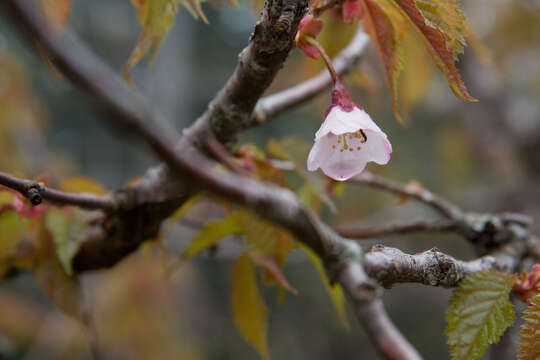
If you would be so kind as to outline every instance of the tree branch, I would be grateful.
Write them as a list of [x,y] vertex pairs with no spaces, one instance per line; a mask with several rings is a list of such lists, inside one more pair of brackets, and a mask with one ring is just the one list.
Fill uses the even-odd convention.
[[[252,116],[253,125],[265,122],[283,112],[310,100],[321,93],[325,90],[330,88],[333,82],[328,72],[324,70],[316,76],[312,78],[283,91],[264,97],[257,103],[255,110]],[[344,75],[350,71],[356,66],[363,55],[369,41],[369,38],[361,26],[359,27],[354,37],[346,48],[341,51],[333,60],[334,68],[339,76]]]
[[445,217],[452,220],[460,220],[463,218],[463,214],[461,210],[453,204],[425,189],[402,184],[391,181],[383,177],[375,175],[366,171],[353,178],[353,181],[357,183],[363,184],[390,192],[403,197],[411,198],[429,205]]
[[347,238],[366,239],[397,234],[406,234],[418,232],[450,232],[454,231],[460,227],[459,223],[455,221],[430,221],[418,220],[420,221],[402,224],[392,224],[380,227],[368,227],[346,226],[340,227],[336,230],[340,235]]
[[498,264],[496,256],[487,256],[468,262],[457,260],[450,256],[441,252],[436,248],[414,255],[405,254],[400,249],[376,245],[365,256],[365,262],[364,266],[369,276],[377,280],[382,286],[389,288],[396,283],[419,283],[431,286],[454,287],[467,275],[479,271],[493,269],[511,271],[514,264],[510,264],[510,269],[506,262]]
[[[25,0],[12,0],[5,3],[12,12],[16,24],[23,27],[42,44],[62,71],[72,80],[100,99],[116,117],[108,119],[133,133],[147,144],[177,175],[181,175],[233,201],[250,207],[266,218],[286,227],[321,257],[332,273],[342,275],[344,288],[354,291],[348,295],[354,301],[364,301],[375,298],[376,287],[361,267],[362,255],[359,245],[340,237],[303,206],[292,192],[273,186],[263,184],[248,178],[238,176],[229,172],[216,170],[215,165],[190,146],[191,141],[205,139],[204,134],[215,129],[220,141],[227,141],[249,121],[253,106],[278,71],[291,47],[297,25],[305,9],[306,1],[267,1],[261,22],[257,24],[250,46],[243,53],[237,69],[225,87],[218,95],[208,110],[187,133],[185,140],[175,147],[177,140],[175,132],[163,125],[160,118],[139,95],[130,90],[111,70],[73,39],[65,30],[60,37],[55,37],[36,11],[35,4]],[[99,243],[95,247],[93,241],[86,241],[74,259],[74,269],[79,271],[95,267],[95,261],[101,266],[111,263],[110,257],[105,263],[99,258],[104,249]],[[165,170],[161,168],[153,171],[163,176]],[[81,253],[93,254],[80,260]],[[144,234],[137,239],[147,238],[149,234]],[[278,52],[272,51],[274,46],[278,46]],[[158,228],[161,221],[154,221]],[[112,261],[116,262],[119,258],[115,256]],[[362,288],[362,292],[355,291]]]
[[87,209],[101,209],[110,212],[116,211],[119,205],[117,201],[110,195],[103,196],[99,196],[87,193],[71,193],[49,188],[40,183],[30,180],[17,178],[5,173],[0,172],[0,184],[17,191],[30,200],[33,205],[39,205],[43,199],[47,200],[59,205],[72,205]]
[[355,311],[360,322],[366,329],[367,333],[379,352],[385,359],[414,360],[419,360],[423,358],[420,355],[402,335],[389,318],[381,299],[377,299],[367,302],[353,302]]

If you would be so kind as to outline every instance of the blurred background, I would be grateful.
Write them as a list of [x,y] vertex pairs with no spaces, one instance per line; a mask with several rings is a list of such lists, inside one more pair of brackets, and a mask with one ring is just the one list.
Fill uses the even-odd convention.
[[[403,73],[401,107],[408,114],[405,126],[397,123],[392,113],[390,95],[375,48],[371,44],[357,70],[345,79],[355,101],[364,106],[392,141],[394,151],[390,164],[383,168],[373,164],[367,169],[401,182],[416,181],[467,210],[483,212],[517,211],[534,217],[533,230],[540,231],[540,69],[540,0],[466,0],[462,1],[474,35],[459,64],[470,93],[481,101],[469,104],[455,98],[424,50],[411,48],[414,66]],[[171,282],[162,276],[159,250],[145,246],[114,268],[82,276],[86,304],[92,308],[97,336],[108,359],[254,359],[257,355],[236,331],[230,308],[231,256],[203,256],[183,266]],[[89,176],[113,191],[158,162],[122,131],[101,127],[100,114],[85,94],[53,73],[33,47],[15,31],[4,13],[0,19],[0,171],[31,177],[46,176],[51,184],[73,175]],[[137,87],[180,130],[194,121],[229,77],[257,19],[260,5],[242,2],[238,9],[224,3],[202,5],[211,25],[193,19],[189,13],[181,9],[151,68],[139,64],[131,73]],[[269,312],[269,345],[273,359],[319,359],[378,358],[349,307],[350,329],[344,328],[314,268],[302,255],[293,253],[284,270],[288,279],[298,290],[298,295],[288,295],[280,307],[276,289],[262,286]],[[20,273],[5,278],[0,284],[0,359],[90,359],[85,328],[55,308],[28,274]],[[446,306],[451,290],[406,284],[385,292],[384,301],[391,318],[426,359],[449,359],[444,336]],[[120,73],[136,41],[140,28],[130,1],[74,0],[68,26],[91,48]],[[356,185],[345,185],[345,195],[334,199],[337,211],[323,210],[323,218],[333,225],[380,225],[388,222],[436,218],[431,210],[411,201],[401,203],[392,196]],[[300,158],[305,158],[329,100],[328,92],[311,102],[241,135],[239,144],[254,143],[263,150],[272,137]],[[435,247],[460,259],[472,259],[475,255],[465,240],[455,235],[421,234],[380,239],[376,242],[414,253]],[[281,90],[321,71],[323,65],[294,50],[269,92]],[[331,25],[332,14],[327,14],[329,24],[320,38],[332,56],[337,53],[355,32],[355,25]],[[171,249],[182,249],[196,233],[191,229],[177,225],[164,242]]]

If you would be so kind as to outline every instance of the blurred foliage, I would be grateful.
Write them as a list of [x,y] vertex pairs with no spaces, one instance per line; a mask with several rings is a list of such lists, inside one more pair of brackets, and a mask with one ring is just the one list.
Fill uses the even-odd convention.
[[[75,278],[71,273],[70,261],[93,214],[72,208],[32,207],[25,199],[0,187],[0,355],[8,359],[89,359],[91,351],[100,351],[115,359],[212,359],[253,358],[253,352],[231,328],[236,324],[243,337],[263,356],[304,359],[347,358],[361,351],[365,358],[376,357],[356,322],[347,323],[344,295],[339,287],[331,286],[321,263],[308,249],[306,256],[288,232],[243,209],[202,193],[177,211],[162,229],[162,238],[150,243],[112,269]],[[461,71],[474,64],[473,71],[464,71],[466,84],[478,78],[470,92],[482,101],[471,106],[454,100],[434,68],[420,23],[404,25],[394,10],[367,29],[397,31],[390,46],[377,40],[347,83],[354,87],[354,98],[365,105],[391,137],[395,150],[390,167],[369,169],[406,181],[417,179],[428,187],[476,210],[491,211],[502,205],[492,203],[497,196],[482,189],[518,178],[517,187],[524,186],[525,178],[538,178],[531,168],[509,171],[505,177],[492,176],[493,168],[485,159],[478,137],[462,114],[471,109],[481,109],[474,121],[483,125],[492,119],[491,103],[483,100],[495,94],[508,123],[494,125],[508,142],[533,144],[540,131],[540,51],[540,5],[538,1],[464,0],[470,28],[467,38],[472,47],[460,63]],[[176,10],[180,1],[162,0],[128,2],[55,2],[42,0],[46,13],[53,2],[62,6],[50,16],[61,27],[68,22],[78,33],[119,70],[128,57],[128,71],[149,49],[157,62],[152,70],[132,69],[139,91],[148,93],[164,112],[173,112],[180,128],[199,113],[226,79],[256,20],[245,8],[262,9],[261,1],[242,3],[237,11],[216,2],[205,8],[209,27]],[[79,92],[49,73],[54,69],[19,45],[20,41],[2,19],[0,39],[0,171],[39,179],[68,191],[101,194],[137,174],[149,164],[132,147],[125,151],[115,143],[125,146],[123,134],[108,138],[105,131],[87,124],[107,114],[92,114],[91,107],[81,107]],[[234,160],[254,176],[294,190],[305,204],[331,224],[348,223],[367,225],[434,216],[408,201],[343,183],[335,183],[305,169],[305,161],[315,131],[330,100],[323,96],[304,107],[242,135]],[[443,314],[448,291],[403,285],[384,295],[394,321],[427,358],[447,358],[443,334]],[[333,57],[348,43],[358,25],[343,24],[340,9],[324,13],[325,27],[319,39]],[[269,91],[284,89],[321,71],[322,64],[293,53]],[[417,236],[394,241],[403,251],[414,252],[437,246],[462,259],[474,256],[463,243],[448,237]],[[444,44],[454,62],[467,29],[452,32],[448,25],[462,16],[442,17],[438,6],[429,14],[429,6],[442,1],[422,1],[424,15],[448,35]],[[500,166],[515,169],[520,166],[502,155],[500,147],[488,137],[487,151],[494,153]],[[407,128],[392,122],[391,96],[399,100],[400,112],[409,119]],[[516,208],[538,215],[537,207],[516,199]],[[395,2],[369,0],[372,10]],[[525,163],[539,152],[530,151],[517,157]],[[191,220],[202,218],[202,229],[193,230]],[[194,12],[200,11],[200,1],[186,3]],[[395,81],[399,61],[404,63],[399,82]],[[448,64],[436,63],[448,77]],[[432,48],[431,56],[440,57],[441,48]],[[385,77],[395,89],[386,92]],[[352,331],[345,337],[344,324]],[[401,52],[402,61],[391,58]],[[176,271],[171,280],[170,263]]]

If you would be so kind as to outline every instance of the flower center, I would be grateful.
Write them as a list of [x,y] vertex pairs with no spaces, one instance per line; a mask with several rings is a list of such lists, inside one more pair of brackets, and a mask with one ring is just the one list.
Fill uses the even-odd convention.
[[340,152],[344,152],[347,151],[351,152],[356,151],[360,151],[363,147],[359,144],[363,144],[367,142],[367,137],[363,130],[360,130],[353,133],[347,133],[337,136],[337,140],[336,144],[333,144],[332,147],[333,150],[339,148]]

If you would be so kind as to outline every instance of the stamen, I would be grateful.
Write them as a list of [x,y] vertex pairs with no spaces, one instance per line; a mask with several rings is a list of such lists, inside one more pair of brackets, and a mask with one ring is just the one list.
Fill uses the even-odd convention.
[[362,143],[366,143],[367,141],[368,140],[366,135],[362,129],[359,130],[363,138],[363,139],[359,141]]
[[348,149],[349,147],[346,140],[346,136],[344,134],[343,138],[344,142],[344,149]]

